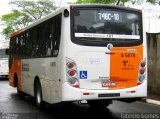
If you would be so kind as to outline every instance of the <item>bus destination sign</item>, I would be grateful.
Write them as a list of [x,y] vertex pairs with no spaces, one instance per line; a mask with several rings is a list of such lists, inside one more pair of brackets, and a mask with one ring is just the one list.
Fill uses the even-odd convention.
[[99,20],[110,21],[120,21],[120,14],[118,12],[110,11],[102,11],[98,13],[98,18]]

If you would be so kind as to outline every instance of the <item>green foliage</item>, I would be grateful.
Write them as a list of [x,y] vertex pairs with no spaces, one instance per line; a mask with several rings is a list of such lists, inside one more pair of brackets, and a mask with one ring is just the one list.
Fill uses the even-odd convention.
[[112,3],[117,1],[115,0],[77,0],[77,3],[98,3],[107,4]]
[[41,18],[44,16],[45,16],[57,9],[57,7],[52,0],[39,0],[35,1],[19,0],[12,0],[9,4],[14,8],[11,13],[6,14],[1,17],[1,20],[6,27],[3,29],[2,34],[7,38],[9,38],[10,34],[10,32],[23,28],[27,26],[32,22]]
[[[136,3],[143,2],[140,0],[77,0],[77,3],[96,3],[109,4],[113,3],[117,5],[124,5],[125,2],[130,2],[134,4]],[[156,0],[147,0],[147,2],[154,4],[156,3]]]
[[128,1],[130,0],[77,0],[77,3],[98,3],[107,4],[116,3],[118,5],[121,3],[119,2],[124,3]]
[[155,4],[157,0],[147,0],[147,2],[149,2],[153,4]]
[[14,27],[17,27],[18,24],[15,24],[15,26],[13,25],[15,22],[15,20],[21,16],[23,16],[23,14],[19,12],[15,11],[12,12],[2,16],[1,21],[2,19],[3,23],[6,27],[3,29],[2,34],[6,36],[7,37],[9,37],[10,33],[10,32],[14,30]]
[[43,16],[44,16],[50,13],[56,9],[57,9],[57,8],[52,1],[48,0],[39,0],[35,2],[36,1],[29,1],[25,0],[21,1],[17,0],[18,1],[13,1],[9,3],[15,5],[16,9],[17,8],[16,10],[20,11],[25,14],[29,16],[33,19],[36,20],[42,17]]

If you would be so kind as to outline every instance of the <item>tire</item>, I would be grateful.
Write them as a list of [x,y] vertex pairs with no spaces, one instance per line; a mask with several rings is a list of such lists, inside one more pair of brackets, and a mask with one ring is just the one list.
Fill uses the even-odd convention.
[[14,87],[18,87],[18,79],[17,74],[14,74]]
[[24,93],[23,92],[19,90],[18,77],[16,73],[14,76],[14,87],[17,87],[17,93],[20,97],[24,96]]
[[42,97],[42,90],[41,85],[39,81],[40,80],[37,81],[35,87],[36,85],[35,90],[35,97],[36,105],[41,111],[43,109],[44,105],[44,103]]

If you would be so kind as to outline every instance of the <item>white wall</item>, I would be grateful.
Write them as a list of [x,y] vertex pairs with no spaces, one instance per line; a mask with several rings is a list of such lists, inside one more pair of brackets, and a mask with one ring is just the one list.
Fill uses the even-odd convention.
[[160,6],[159,4],[155,4],[155,5],[145,2],[144,3],[139,5],[136,5],[132,6],[134,5],[129,5],[129,7],[137,9],[143,10],[145,18],[145,23],[144,23],[146,28],[147,29],[145,29],[147,33],[160,33]]
[[149,33],[160,33],[160,19],[156,18],[158,19],[154,18],[148,18],[146,21],[146,32]]

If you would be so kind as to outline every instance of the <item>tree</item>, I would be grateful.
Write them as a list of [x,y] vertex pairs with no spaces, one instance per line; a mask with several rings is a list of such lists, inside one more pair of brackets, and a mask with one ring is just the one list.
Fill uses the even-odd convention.
[[147,0],[147,2],[154,4],[158,1],[156,0]]
[[107,4],[116,3],[118,5],[121,3],[119,2],[123,2],[123,3],[128,1],[130,0],[77,0],[77,3],[98,3]]
[[[130,2],[133,4],[140,2],[143,2],[140,0],[77,0],[77,3],[97,3],[108,4],[115,3],[117,5],[122,5],[120,4],[124,5],[125,4],[123,3]],[[147,2],[149,2],[153,4],[157,3],[156,2],[156,0],[147,0]]]
[[77,0],[77,3],[101,3],[104,4],[102,3],[109,4],[115,2],[117,0]]
[[56,10],[58,8],[52,0],[42,0],[34,1],[20,0],[16,0],[9,3],[14,8],[11,13],[6,14],[1,17],[1,20],[6,27],[3,29],[2,34],[3,35],[7,38],[9,38],[11,32],[16,30],[21,29],[27,26],[31,23],[43,17]]

